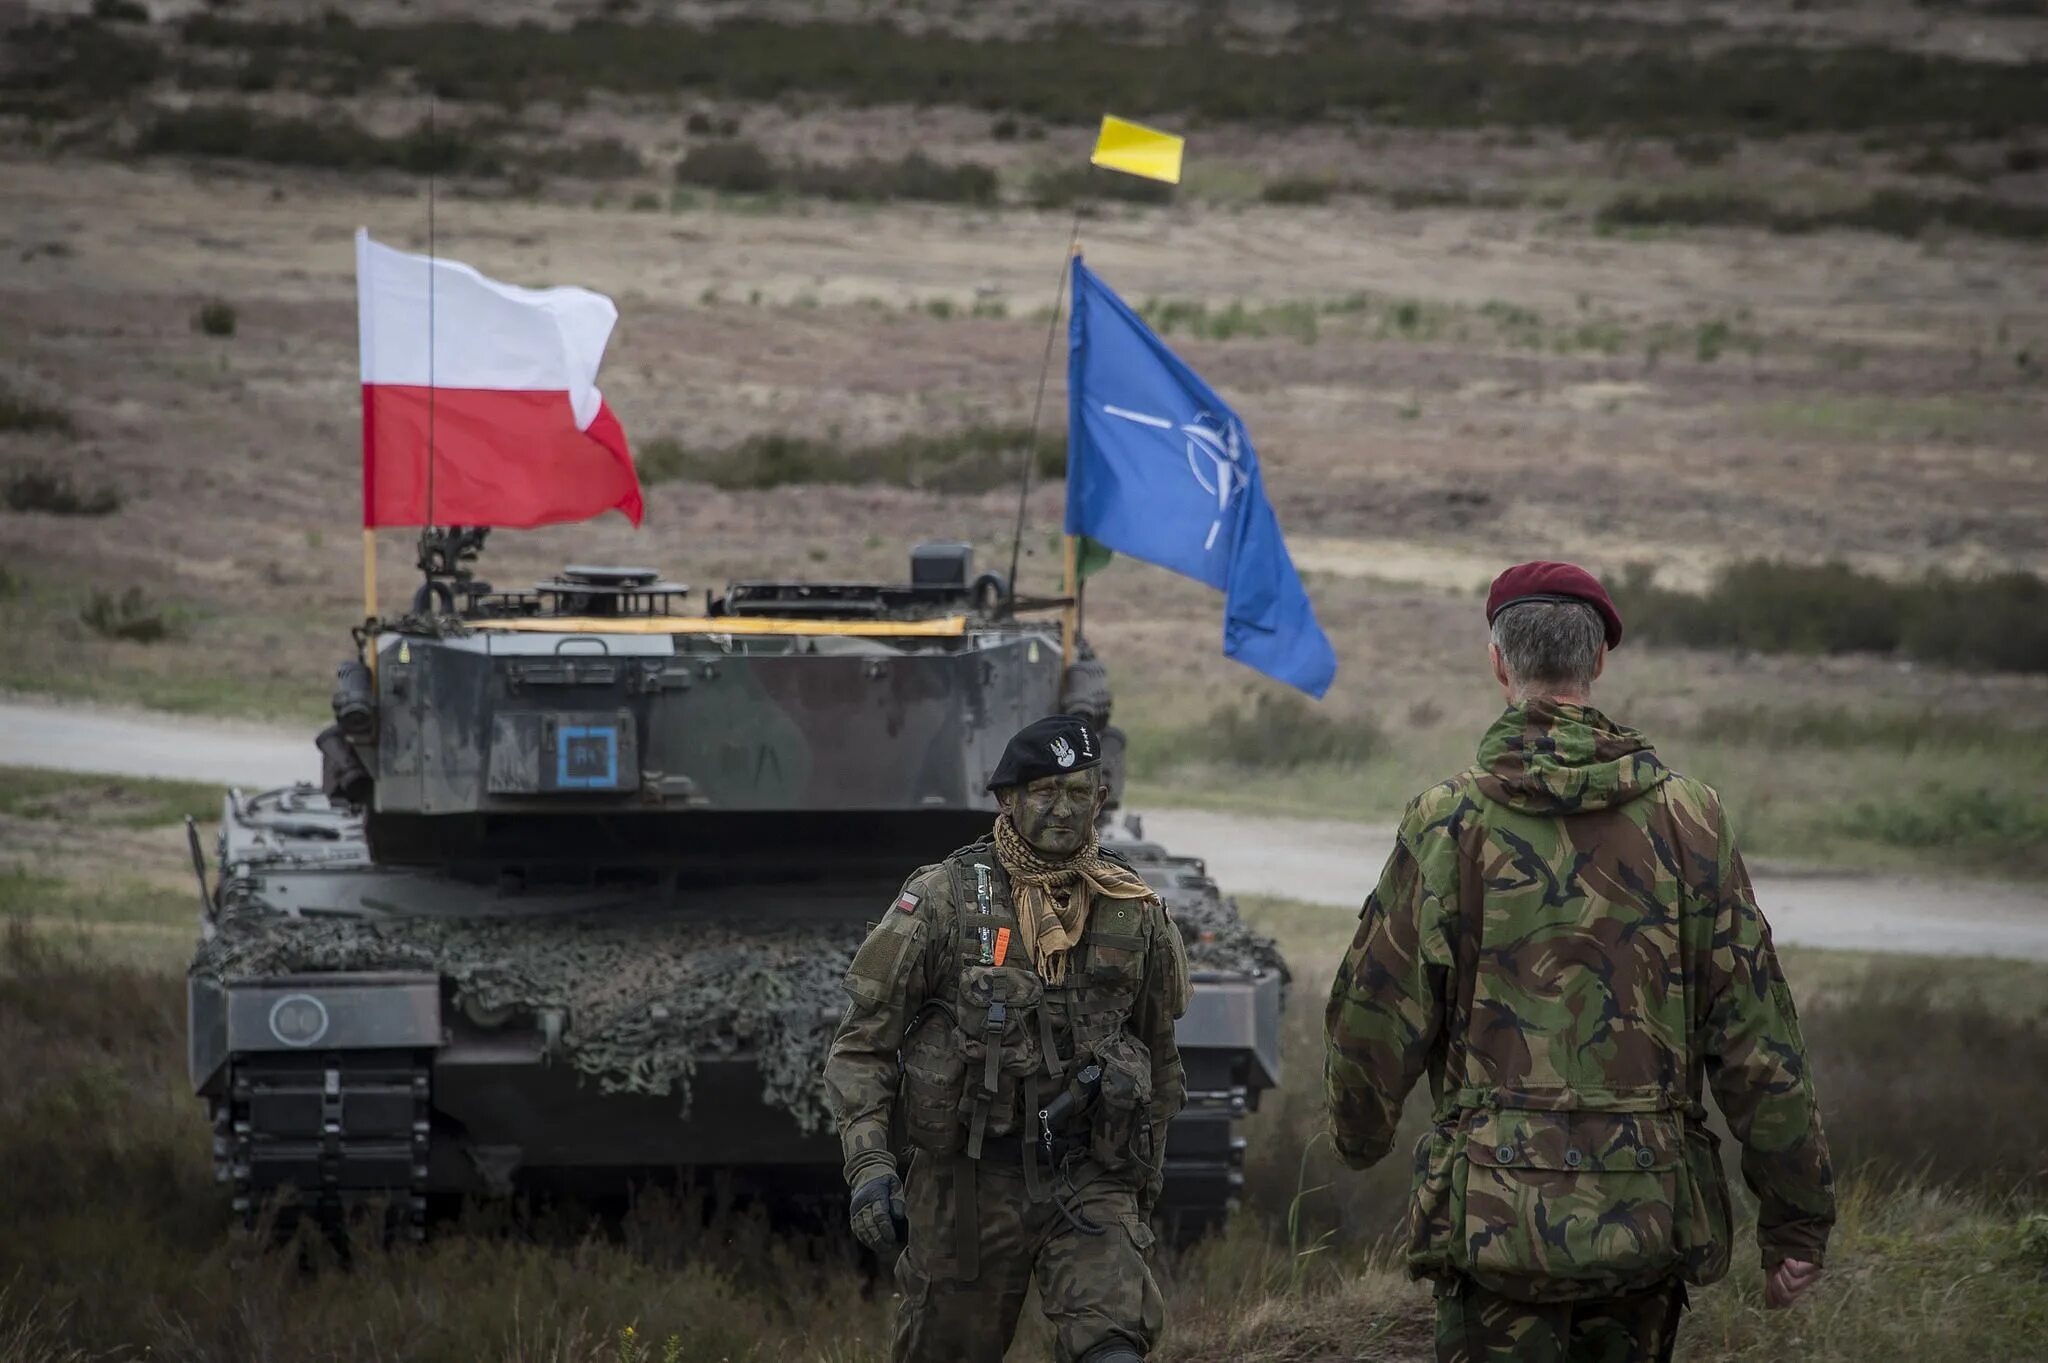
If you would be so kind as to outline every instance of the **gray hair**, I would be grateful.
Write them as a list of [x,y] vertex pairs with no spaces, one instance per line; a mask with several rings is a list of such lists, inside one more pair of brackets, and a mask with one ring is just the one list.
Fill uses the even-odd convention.
[[1604,623],[1593,606],[1579,601],[1529,601],[1510,606],[1495,617],[1491,629],[1491,640],[1501,653],[1512,691],[1518,699],[1549,694],[1584,695],[1590,690],[1605,633]]

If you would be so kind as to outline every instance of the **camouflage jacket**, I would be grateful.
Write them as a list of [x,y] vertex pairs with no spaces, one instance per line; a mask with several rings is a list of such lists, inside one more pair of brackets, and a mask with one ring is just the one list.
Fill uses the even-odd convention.
[[1017,1139],[1034,1139],[1037,1113],[1091,1059],[1106,1070],[1083,1137],[1097,1163],[1129,1178],[1148,1208],[1160,1185],[1166,1126],[1184,1105],[1185,1084],[1174,1030],[1190,992],[1184,944],[1158,900],[1096,900],[1062,986],[1044,984],[1026,954],[1007,879],[990,840],[983,840],[913,874],[855,956],[844,983],[851,1000],[824,1067],[827,1101],[839,1128],[850,1186],[893,1164],[892,1115],[911,1142],[936,1154],[987,1157],[984,1148],[1014,1152]]
[[1722,808],[1713,790],[1665,768],[1642,737],[1588,707],[1542,701],[1511,706],[1484,736],[1476,766],[1415,799],[1336,979],[1326,1012],[1326,1076],[1336,1149],[1356,1167],[1388,1152],[1405,1094],[1426,1071],[1435,1097],[1432,1126],[1417,1147],[1408,1262],[1416,1276],[1468,1275],[1529,1300],[1605,1295],[1677,1273],[1701,1283],[1725,1274],[1730,1248],[1728,1191],[1701,1095],[1708,1085],[1743,1151],[1742,1171],[1760,1206],[1758,1235],[1766,1268],[1787,1257],[1820,1262],[1834,1217],[1831,1171],[1793,1003]]

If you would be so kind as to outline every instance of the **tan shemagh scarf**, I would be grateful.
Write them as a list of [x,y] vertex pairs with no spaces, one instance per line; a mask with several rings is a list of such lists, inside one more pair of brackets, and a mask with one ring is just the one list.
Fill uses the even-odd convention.
[[1024,946],[1046,984],[1063,985],[1067,972],[1067,956],[1085,930],[1092,902],[1098,896],[1114,899],[1149,899],[1155,894],[1140,877],[1102,854],[1094,831],[1084,847],[1063,861],[1048,860],[1034,851],[1005,815],[999,815],[993,828],[996,854],[1011,882]]

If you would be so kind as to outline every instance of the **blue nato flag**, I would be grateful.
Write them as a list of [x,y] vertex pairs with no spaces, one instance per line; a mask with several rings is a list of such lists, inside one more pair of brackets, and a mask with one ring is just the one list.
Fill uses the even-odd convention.
[[1224,654],[1320,699],[1336,677],[1336,658],[1285,546],[1274,512],[1266,496],[1256,453],[1235,412],[1116,295],[1076,257],[1070,323],[1068,464],[1065,530],[1205,583],[1225,594]]

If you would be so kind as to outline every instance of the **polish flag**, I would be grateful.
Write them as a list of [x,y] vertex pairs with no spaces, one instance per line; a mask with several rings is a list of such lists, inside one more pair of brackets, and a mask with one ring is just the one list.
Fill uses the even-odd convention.
[[617,508],[637,527],[643,516],[643,498],[624,433],[594,383],[618,311],[608,297],[578,287],[528,289],[497,282],[458,262],[403,253],[376,243],[361,229],[356,236],[363,416],[363,498],[365,527],[437,524],[520,527],[584,520]]

